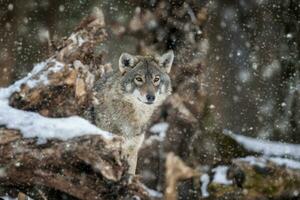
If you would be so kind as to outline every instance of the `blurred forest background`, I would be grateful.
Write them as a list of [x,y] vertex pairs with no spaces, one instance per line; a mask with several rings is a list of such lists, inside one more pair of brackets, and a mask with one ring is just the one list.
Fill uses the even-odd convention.
[[153,118],[153,124],[167,121],[168,127],[165,139],[153,140],[151,131],[140,154],[138,171],[146,185],[161,192],[164,179],[164,152],[174,152],[191,166],[206,165],[229,164],[231,159],[247,155],[246,150],[222,134],[223,129],[231,130],[235,133],[259,139],[300,144],[300,2],[296,0],[235,0],[209,1],[203,0],[175,1],[151,0],[147,1],[129,0],[124,1],[114,0],[80,0],[76,1],[66,0],[0,0],[0,87],[7,86],[30,72],[34,64],[46,59],[51,51],[52,42],[69,35],[84,16],[88,15],[93,7],[97,6],[103,10],[109,35],[108,41],[97,49],[106,55],[106,60],[112,62],[114,68],[118,58],[123,51],[133,54],[145,54],[153,52],[161,53],[173,48],[175,54],[175,61],[172,71],[172,77],[174,93]]

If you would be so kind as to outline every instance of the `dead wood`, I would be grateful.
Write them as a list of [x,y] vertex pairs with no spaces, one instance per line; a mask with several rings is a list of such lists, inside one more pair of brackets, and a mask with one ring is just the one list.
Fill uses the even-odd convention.
[[[99,135],[88,135],[63,141],[57,140],[49,140],[44,144],[39,144],[37,138],[23,138],[19,130],[8,129],[4,126],[0,130],[0,195],[14,190],[25,193],[35,199],[62,199],[64,195],[71,198],[86,200],[131,199],[135,196],[146,200],[148,195],[136,177],[132,177],[127,174],[128,165],[125,160],[121,160],[121,138],[116,136],[108,139]],[[96,52],[95,47],[106,40],[107,36],[102,10],[95,9],[91,15],[83,20],[70,37],[63,39],[60,44],[55,46],[53,54],[45,61],[43,69],[35,73],[21,85],[20,90],[12,94],[10,101],[11,106],[23,110],[37,112],[44,116],[51,117],[65,117],[73,115],[88,117],[89,108],[93,100],[93,88],[95,80],[103,78],[111,72],[111,63],[104,63],[102,52]]]
[[[60,117],[74,115],[78,115],[82,116],[85,111],[91,103],[93,94],[92,90],[95,80],[102,78],[111,71],[111,64],[103,61],[102,52],[95,52],[95,46],[104,42],[107,38],[103,13],[98,9],[94,9],[92,15],[84,19],[71,35],[71,36],[62,40],[59,46],[55,46],[54,53],[46,61],[46,67],[41,71],[33,76],[30,80],[36,82],[33,88],[27,82],[21,86],[21,91],[15,93],[11,96],[10,101],[11,106],[24,110],[28,110],[38,112],[44,116],[55,117]],[[58,70],[53,69],[58,62],[63,65],[62,69]]]
[[176,200],[177,198],[177,183],[183,180],[189,179],[190,178],[199,176],[199,175],[198,171],[191,168],[186,165],[180,158],[176,156],[172,153],[167,154],[166,163],[166,182],[165,199],[168,200]]
[[[42,186],[63,192],[79,199],[116,199],[131,193],[130,188],[140,189],[137,181],[132,181],[126,176],[127,169],[127,165],[125,161],[120,159],[120,138],[108,140],[98,136],[85,136],[76,138],[66,141],[50,141],[46,144],[38,145],[35,139],[29,139],[23,138],[17,131],[2,128],[0,131],[2,137],[0,149],[0,161],[2,174],[0,178],[1,182],[0,186],[8,186],[20,188],[25,187]],[[141,194],[146,196],[146,192]]]

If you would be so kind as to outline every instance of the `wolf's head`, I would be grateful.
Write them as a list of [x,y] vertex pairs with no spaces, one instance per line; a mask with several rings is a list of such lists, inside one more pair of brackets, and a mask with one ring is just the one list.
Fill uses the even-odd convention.
[[134,56],[127,53],[123,53],[120,57],[119,62],[119,69],[122,74],[121,85],[122,90],[129,99],[136,100],[145,104],[150,105],[159,105],[171,92],[171,83],[169,75],[173,61],[174,57],[173,51],[170,51],[159,57],[143,56]]

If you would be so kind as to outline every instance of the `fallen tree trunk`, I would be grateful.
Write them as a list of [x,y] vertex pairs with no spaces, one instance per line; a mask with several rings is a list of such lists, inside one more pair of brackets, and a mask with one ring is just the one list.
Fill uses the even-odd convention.
[[63,196],[74,197],[85,200],[102,199],[124,199],[136,196],[144,199],[148,199],[148,195],[137,179],[130,177],[126,174],[128,166],[124,160],[120,160],[120,140],[116,138],[108,140],[98,136],[83,136],[66,141],[54,140],[42,145],[37,145],[36,139],[24,139],[18,131],[2,128],[0,131],[0,161],[1,165],[0,172],[0,187],[5,186],[6,190],[0,190],[0,196],[10,191],[25,192],[35,199],[43,199],[43,195],[34,191],[39,191],[50,199],[62,199]]
[[[105,140],[101,137],[97,136],[85,136],[65,141],[54,140],[42,145],[37,145],[35,139],[24,139],[17,131],[2,128],[0,131],[1,138],[0,155],[0,159],[2,175],[0,178],[2,186],[23,187],[42,186],[64,192],[79,199],[104,199],[113,194],[112,188],[117,189],[112,186],[118,187],[116,182],[120,181],[120,185],[126,186],[126,181],[122,183],[121,178],[126,172],[126,163],[120,160],[120,145],[117,140]],[[111,182],[111,188],[105,186]]]

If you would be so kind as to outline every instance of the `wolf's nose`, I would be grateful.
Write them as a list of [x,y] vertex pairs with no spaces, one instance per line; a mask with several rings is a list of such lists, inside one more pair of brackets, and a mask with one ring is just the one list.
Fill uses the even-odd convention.
[[147,94],[146,97],[147,101],[152,102],[155,100],[155,96],[153,95],[151,95]]

